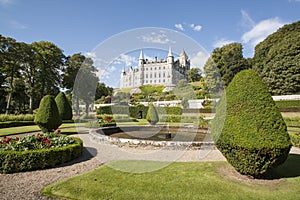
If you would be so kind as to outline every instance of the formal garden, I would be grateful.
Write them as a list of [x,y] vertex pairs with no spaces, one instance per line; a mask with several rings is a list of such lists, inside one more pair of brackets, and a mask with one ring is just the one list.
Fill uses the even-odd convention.
[[[1,73],[0,132],[0,172],[1,194],[6,199],[14,199],[14,193],[18,193],[17,199],[25,195],[32,195],[27,198],[51,198],[74,199],[300,199],[300,99],[274,101],[271,95],[299,94],[299,65],[292,60],[299,59],[299,21],[280,29],[255,47],[255,57],[247,59],[242,57],[242,44],[233,43],[214,50],[204,67],[207,80],[198,71],[190,72],[189,80],[181,81],[173,92],[163,92],[163,86],[142,86],[140,94],[131,94],[127,91],[119,91],[114,97],[112,88],[105,86],[96,76],[92,60],[78,53],[66,58],[56,46],[48,42],[35,42],[29,45],[17,42],[10,38],[0,37],[4,47],[2,58],[7,59]],[[184,134],[189,134],[193,130],[201,130],[213,146],[208,152],[209,159],[200,159],[198,154],[190,159],[171,161],[136,159],[122,159],[100,160],[105,151],[97,151],[92,134],[100,132],[101,137],[110,137],[112,133],[120,133],[122,128],[135,131],[142,127],[145,135],[125,138],[123,133],[121,139],[139,140],[150,134],[150,140],[158,140],[175,144],[179,134],[170,131],[181,129]],[[95,98],[90,96],[91,90],[85,88],[79,94],[74,87],[74,81],[81,65],[85,74],[96,86]],[[206,101],[203,109],[189,109],[184,98],[190,95],[200,99],[217,97],[219,101]],[[125,151],[130,150],[136,153],[156,150],[162,147],[145,148],[147,142],[143,141],[143,146],[135,145],[111,145]],[[183,100],[180,106],[157,107],[152,102],[160,100],[179,100]],[[194,155],[202,148],[188,149],[184,147],[171,146],[167,151],[184,150],[187,154]],[[99,107],[94,113],[90,113],[90,104],[99,103],[116,103]],[[208,77],[213,77],[217,70],[223,80],[211,81]],[[22,65],[17,65],[19,60],[7,55],[23,55]],[[22,67],[36,65],[35,73],[30,73]],[[155,127],[163,130],[161,135],[151,134]],[[164,166],[156,170],[145,170],[159,165]],[[215,91],[215,97],[209,94],[208,89]],[[38,52],[41,57],[34,57],[32,52]],[[116,166],[126,166],[126,171],[121,170]],[[79,108],[79,104],[85,104],[84,110]],[[181,138],[187,144],[192,141]],[[65,88],[66,92],[59,92],[61,88]],[[146,107],[142,102],[150,102]],[[8,49],[14,45],[19,48]],[[46,73],[51,78],[44,78]],[[219,83],[224,82],[224,89]],[[56,66],[67,66],[63,69]],[[279,50],[287,53],[282,55]]]

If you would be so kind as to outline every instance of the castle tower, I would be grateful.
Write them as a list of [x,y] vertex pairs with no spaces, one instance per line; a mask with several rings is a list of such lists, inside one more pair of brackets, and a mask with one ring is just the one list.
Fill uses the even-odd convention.
[[173,56],[171,47],[169,47],[169,50],[167,59],[167,63],[172,64],[174,63],[174,57]]
[[144,64],[145,62],[143,52],[141,49],[139,59],[138,68],[140,75],[140,84],[138,85],[143,85],[144,83]]
[[179,57],[179,61],[181,66],[184,67],[186,66],[188,61],[188,57],[185,51],[183,50],[180,55]]

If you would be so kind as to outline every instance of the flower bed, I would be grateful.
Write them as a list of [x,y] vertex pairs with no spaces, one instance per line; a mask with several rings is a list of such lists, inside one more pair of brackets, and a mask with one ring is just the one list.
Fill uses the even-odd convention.
[[41,134],[31,135],[19,138],[3,137],[0,141],[0,173],[9,173],[42,169],[55,166],[62,163],[67,162],[78,157],[82,153],[83,149],[82,139],[76,138],[68,137],[55,133],[43,133]]

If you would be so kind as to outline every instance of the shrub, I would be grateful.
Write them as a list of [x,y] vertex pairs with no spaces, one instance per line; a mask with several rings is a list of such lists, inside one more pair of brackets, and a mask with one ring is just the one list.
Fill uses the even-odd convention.
[[36,124],[32,121],[8,121],[6,122],[0,122],[0,128],[8,128],[12,127],[27,126],[34,125]]
[[58,110],[59,113],[62,120],[71,120],[73,116],[72,109],[72,108],[68,100],[65,95],[65,93],[61,92],[56,96],[55,100]]
[[154,106],[151,104],[149,107],[146,117],[146,119],[151,125],[155,125],[159,120],[158,114]]
[[82,141],[78,138],[69,138],[75,141],[71,144],[55,148],[46,148],[30,150],[22,151],[15,151],[11,150],[7,151],[1,150],[0,153],[0,173],[11,173],[24,171],[28,171],[47,168],[52,167],[59,164],[67,162],[76,158],[81,155],[83,149],[83,145]]
[[47,95],[42,98],[37,114],[35,116],[34,122],[38,125],[43,132],[50,132],[57,129],[62,123],[62,120],[59,114],[57,106],[53,97],[54,96],[48,95]]
[[300,132],[298,133],[292,133],[288,134],[290,135],[292,145],[296,147],[300,148]]
[[223,95],[217,107],[217,111],[214,119],[212,122],[211,132],[216,145],[232,166],[240,173],[254,177],[261,177],[270,169],[282,164],[287,158],[291,145],[290,140],[285,123],[268,90],[259,77],[253,70],[244,70],[236,75],[232,81],[226,89],[226,95]]
[[285,122],[288,127],[300,127],[300,117],[294,117],[290,118],[284,118]]
[[16,115],[12,115],[0,114],[0,122],[15,121],[34,121],[34,115],[30,114],[24,114]]

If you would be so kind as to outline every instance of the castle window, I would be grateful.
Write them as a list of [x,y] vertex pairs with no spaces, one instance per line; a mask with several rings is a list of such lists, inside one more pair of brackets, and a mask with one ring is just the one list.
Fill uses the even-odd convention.
[[156,78],[156,73],[154,73],[154,78]]
[[165,79],[163,79],[163,82],[165,82]]
[[165,66],[162,68],[165,69]]
[[146,78],[148,78],[148,74],[146,74]]
[[161,76],[160,72],[158,75],[159,79]]
[[156,66],[155,69],[156,71]]
[[165,77],[165,72],[163,72],[163,77]]
[[150,74],[150,78],[152,78],[152,74]]
[[159,71],[161,68],[162,67],[159,67]]
[[152,70],[152,67],[149,69]]
[[152,83],[152,80],[150,80],[150,83]]
[[154,83],[156,83],[156,80],[154,80]]

